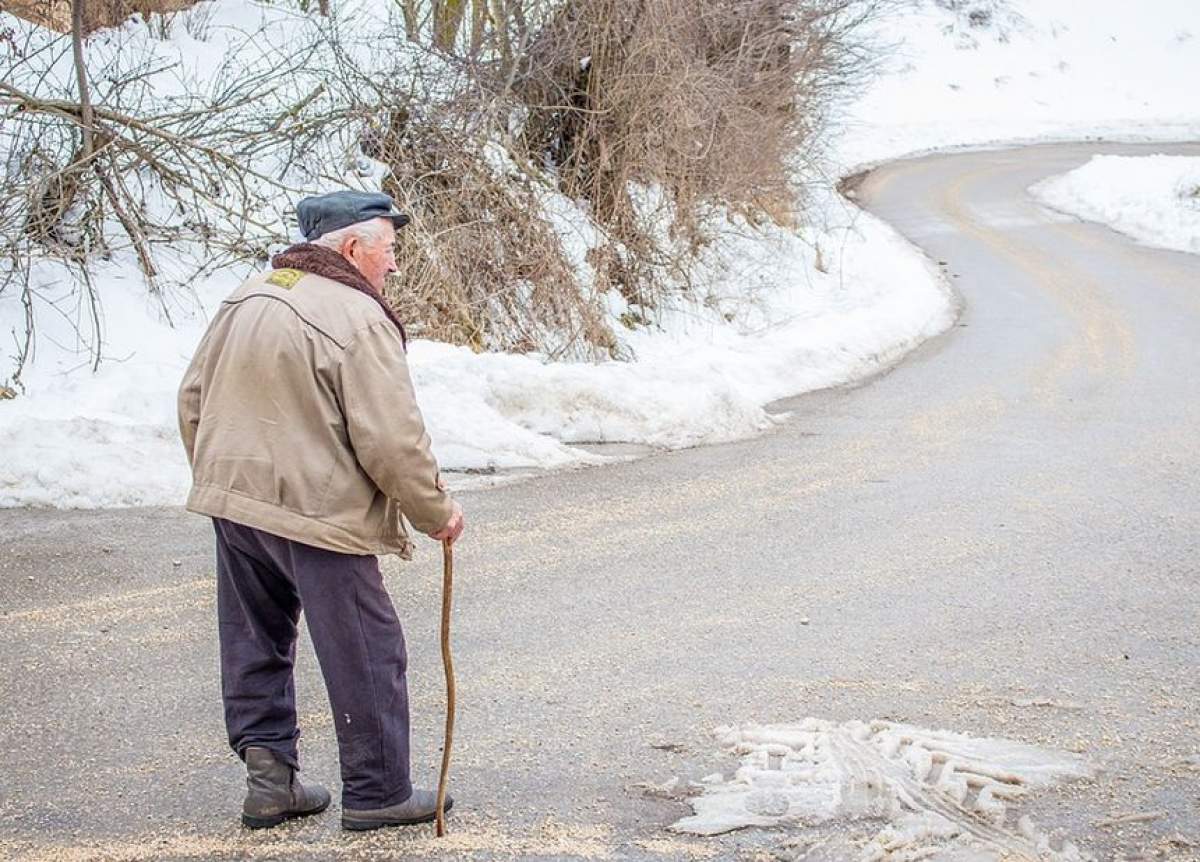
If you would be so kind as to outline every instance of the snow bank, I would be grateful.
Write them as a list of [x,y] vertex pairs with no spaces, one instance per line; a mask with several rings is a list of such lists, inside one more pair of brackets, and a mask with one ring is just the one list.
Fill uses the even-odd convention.
[[1085,166],[1034,185],[1030,192],[1049,206],[1087,220],[1103,223],[1146,244],[1200,254],[1200,157],[1153,155],[1142,157],[1095,156]]
[[[848,223],[822,233],[746,235],[736,240],[711,293],[666,313],[661,328],[625,333],[635,361],[594,364],[549,362],[535,355],[476,354],[468,349],[421,340],[411,344],[410,364],[439,461],[449,470],[563,467],[599,459],[566,443],[627,442],[670,448],[733,440],[770,426],[763,404],[790,394],[851,381],[874,372],[952,322],[949,294],[933,267],[885,224],[848,208]],[[178,504],[186,494],[189,476],[175,425],[175,389],[205,325],[201,314],[172,327],[163,320],[127,261],[118,260],[96,275],[104,283],[108,358],[94,375],[68,317],[40,320],[39,355],[27,379],[28,395],[0,404],[0,506],[33,505],[72,507]],[[241,275],[226,269],[201,287],[200,302],[209,314]],[[0,297],[0,313],[9,321],[18,311]],[[817,246],[832,272],[815,269]],[[723,317],[736,304],[740,316],[735,326]],[[39,269],[51,290],[53,267]]]
[[959,12],[927,0],[881,22],[878,39],[895,47],[878,80],[847,112],[845,138],[839,149],[844,166],[853,166],[931,149],[1007,141],[1062,140],[1101,136],[1123,139],[1192,139],[1200,132],[1200,103],[1195,96],[1200,70],[1200,4],[1192,0],[1157,0],[1145,5],[1122,0],[1008,0],[1004,4],[983,0],[957,4]]
[[[473,353],[461,348],[425,343],[414,347],[413,360],[419,390],[444,462],[453,467],[474,466],[458,455],[470,441],[451,426],[463,400],[481,407],[474,414],[491,427],[502,425],[515,436],[522,430],[566,442],[627,442],[674,448],[738,439],[769,426],[762,405],[779,397],[854,380],[874,372],[952,322],[949,295],[932,266],[886,226],[871,217],[861,217],[856,224],[815,237],[840,268],[832,275],[815,271],[812,250],[802,237],[777,231],[772,237],[743,237],[726,274],[704,301],[668,310],[659,329],[629,332],[624,340],[637,356],[633,361],[592,364],[543,362],[536,357]],[[537,466],[522,451],[499,445],[487,459],[496,466]],[[741,303],[737,325],[724,320],[721,310],[733,302]]]

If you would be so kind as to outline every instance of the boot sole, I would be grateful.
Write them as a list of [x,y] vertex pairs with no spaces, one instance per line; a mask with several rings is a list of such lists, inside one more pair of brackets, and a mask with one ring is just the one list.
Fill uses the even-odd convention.
[[261,829],[275,827],[290,819],[295,819],[313,815],[323,812],[328,807],[329,803],[324,804],[311,810],[290,812],[264,817],[258,817],[245,814],[242,815],[242,825],[250,829]]
[[[417,825],[436,821],[436,811],[414,818],[396,818],[385,820],[353,820],[342,816],[342,828],[349,831],[368,831],[381,828],[400,826]],[[445,811],[449,812],[453,807],[453,801],[445,807]]]

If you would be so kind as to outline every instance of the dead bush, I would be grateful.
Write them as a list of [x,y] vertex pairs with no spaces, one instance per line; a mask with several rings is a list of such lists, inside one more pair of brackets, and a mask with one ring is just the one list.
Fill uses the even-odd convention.
[[414,222],[398,234],[397,258],[400,269],[392,284],[391,298],[405,320],[410,321],[413,335],[467,345],[476,350],[540,351],[553,358],[613,356],[616,345],[592,285],[581,283],[563,252],[562,239],[542,215],[538,180],[528,174],[508,171],[480,148],[479,140],[432,125],[411,125],[389,140],[381,155],[393,170],[383,186],[414,216]]
[[[168,13],[190,8],[199,0],[85,0],[83,20],[83,33],[91,33],[102,28],[119,25],[135,14],[146,18],[155,13]],[[70,33],[72,24],[72,0],[3,0],[0,4],[0,9],[44,27],[63,33]]]
[[[554,358],[614,357],[617,344],[605,319],[596,287],[579,275],[564,250],[563,239],[548,219],[543,200],[554,184],[536,165],[514,163],[502,141],[504,121],[513,106],[498,93],[481,85],[476,58],[447,56],[436,44],[407,43],[403,69],[392,75],[366,75],[348,51],[333,45],[338,90],[357,94],[364,127],[359,142],[363,154],[388,166],[383,186],[414,219],[398,236],[397,258],[400,269],[389,285],[389,296],[414,335],[470,346],[474,350],[538,351]],[[392,34],[402,44],[408,33]]]
[[[482,349],[541,350],[556,356],[614,355],[615,341],[600,312],[599,296],[613,287],[638,306],[628,319],[649,323],[666,292],[694,282],[695,264],[719,231],[719,215],[734,213],[756,224],[795,225],[801,204],[804,163],[814,163],[834,99],[869,75],[873,54],[857,37],[860,25],[894,3],[888,0],[505,0],[450,39],[431,25],[438,5],[406,4],[406,37],[456,65],[461,77],[451,97],[426,93],[380,96],[366,148],[392,168],[388,186],[418,217],[400,237],[402,266],[395,297],[416,332]],[[591,273],[576,272],[564,257],[561,238],[543,218],[537,190],[547,183],[582,203],[602,239],[587,252]],[[488,150],[498,144],[517,169],[499,172]]]
[[594,217],[607,231],[611,244],[594,255],[601,280],[618,287],[631,302],[656,306],[666,285],[686,278],[696,254],[711,241],[714,210],[736,213],[755,223],[793,224],[800,203],[798,177],[804,161],[814,154],[834,96],[863,79],[870,69],[870,52],[855,38],[861,24],[890,4],[887,0],[593,0],[566,4],[539,33],[523,58],[513,90],[531,112],[520,141],[531,159],[552,163],[564,193],[589,201]]

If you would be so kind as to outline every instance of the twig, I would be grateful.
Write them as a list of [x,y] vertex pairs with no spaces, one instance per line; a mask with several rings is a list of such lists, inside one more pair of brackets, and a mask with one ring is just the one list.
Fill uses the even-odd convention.
[[93,134],[94,120],[82,48],[83,36],[84,6],[86,0],[72,0],[72,49],[81,109],[81,123],[83,139],[83,158],[90,158],[93,151]]
[[1137,823],[1148,822],[1166,817],[1167,813],[1164,809],[1145,812],[1136,812],[1117,815],[1094,822],[1095,828],[1106,828]]

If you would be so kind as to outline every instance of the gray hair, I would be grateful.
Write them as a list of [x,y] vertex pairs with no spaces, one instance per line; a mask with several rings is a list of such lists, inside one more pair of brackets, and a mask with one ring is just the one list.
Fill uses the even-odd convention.
[[313,244],[339,252],[346,241],[352,238],[357,239],[361,242],[381,243],[385,240],[384,227],[387,223],[386,219],[381,217],[370,219],[328,232],[309,241]]

